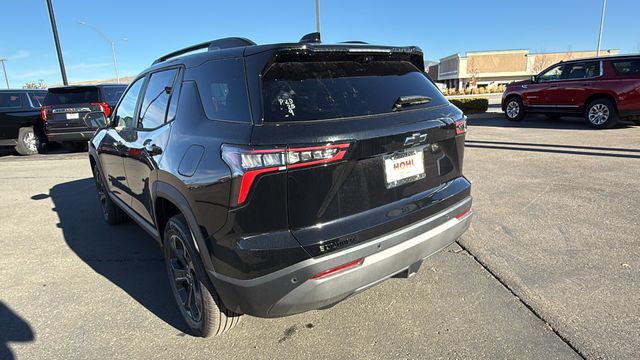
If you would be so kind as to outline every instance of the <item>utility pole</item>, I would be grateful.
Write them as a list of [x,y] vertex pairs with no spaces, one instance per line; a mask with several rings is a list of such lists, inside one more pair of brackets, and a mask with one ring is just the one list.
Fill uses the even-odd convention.
[[601,42],[603,30],[604,20],[605,16],[606,4],[606,0],[603,0],[603,2],[601,18],[599,33],[598,39],[597,54],[598,58],[600,56]]
[[68,84],[68,82],[62,53],[58,35],[57,26],[55,20],[54,10],[52,5],[51,0],[47,0],[47,3],[50,20],[55,43],[60,67],[63,83],[66,87]]
[[2,63],[2,66],[5,78],[7,89],[10,89],[9,81],[8,78],[5,66],[5,62],[8,60],[4,58],[0,58],[0,62]]
[[[120,83],[120,80],[118,68],[116,56],[115,45],[116,42],[110,38],[102,31],[98,28],[90,24],[85,21],[79,21],[79,24],[86,26],[98,33],[101,37],[111,45],[112,56],[115,72],[117,83]],[[128,40],[125,38],[121,40]]]
[[316,32],[320,33],[320,15],[319,0],[315,0],[316,12]]

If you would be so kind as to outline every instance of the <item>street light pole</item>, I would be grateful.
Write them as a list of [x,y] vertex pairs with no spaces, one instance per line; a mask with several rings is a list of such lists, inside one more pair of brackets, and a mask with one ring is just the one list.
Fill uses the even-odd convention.
[[5,63],[7,60],[8,59],[0,58],[0,62],[2,63],[2,66],[5,78],[7,89],[10,89],[9,81],[8,78],[5,66]]
[[117,83],[120,83],[120,80],[118,68],[116,57],[115,45],[115,41],[110,38],[103,32],[98,28],[90,24],[85,21],[79,21],[79,24],[84,25],[88,27],[96,32],[106,41],[111,45],[112,55],[115,72],[116,78]]
[[319,0],[317,0],[315,1],[316,11],[316,32],[319,33],[320,33],[320,15]]
[[601,18],[599,33],[598,39],[597,54],[598,58],[600,56],[601,42],[603,30],[604,20],[605,16],[606,4],[606,0],[603,0],[603,2]]
[[68,84],[67,77],[62,53],[58,35],[57,26],[55,21],[55,17],[51,0],[47,0],[48,11],[49,13],[51,25],[57,52],[63,83],[66,87]]

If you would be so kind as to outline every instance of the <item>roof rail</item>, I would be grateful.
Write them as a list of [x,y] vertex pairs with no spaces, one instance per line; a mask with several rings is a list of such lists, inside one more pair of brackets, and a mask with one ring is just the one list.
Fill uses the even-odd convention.
[[235,37],[229,37],[206,42],[194,45],[172,52],[161,57],[157,59],[153,62],[153,65],[160,63],[172,58],[188,53],[198,50],[204,49],[208,49],[208,51],[224,49],[238,47],[249,46],[253,46],[257,44],[250,40],[245,38]]
[[315,33],[310,33],[305,35],[300,39],[299,43],[320,43],[321,41],[321,37],[319,32],[313,32]]
[[353,41],[344,41],[340,43],[349,44],[370,44],[368,43],[363,41],[355,40]]

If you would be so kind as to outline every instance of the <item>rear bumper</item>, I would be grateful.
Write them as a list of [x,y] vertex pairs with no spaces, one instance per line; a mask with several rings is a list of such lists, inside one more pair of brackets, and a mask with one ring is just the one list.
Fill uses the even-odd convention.
[[97,129],[73,129],[75,130],[63,131],[46,131],[46,136],[49,141],[70,141],[85,142],[90,140],[95,133]]
[[[456,215],[471,207],[472,199],[469,197],[433,216],[393,232],[359,245],[321,257],[309,259],[267,275],[252,280],[237,280],[218,274],[210,274],[215,285],[225,304],[234,311],[260,317],[276,317],[285,316],[330,306],[397,274],[405,272],[413,272],[418,264],[424,259],[438,252],[458,239],[467,229],[471,222],[472,212],[457,220]],[[311,279],[318,273],[362,258],[365,258],[361,265],[323,278]]]

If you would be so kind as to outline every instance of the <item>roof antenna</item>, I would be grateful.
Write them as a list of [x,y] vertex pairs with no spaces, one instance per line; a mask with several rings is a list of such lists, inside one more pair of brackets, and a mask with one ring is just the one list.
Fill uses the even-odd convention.
[[319,32],[313,32],[315,33],[310,33],[305,35],[301,38],[299,42],[302,43],[320,43],[321,41],[321,37]]

